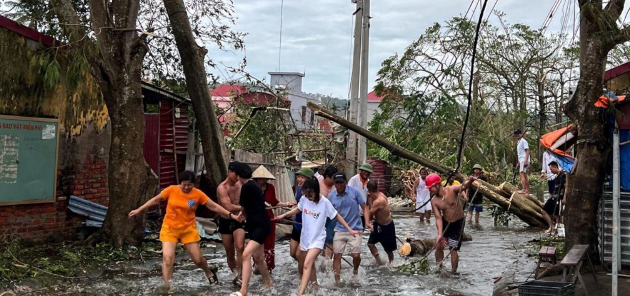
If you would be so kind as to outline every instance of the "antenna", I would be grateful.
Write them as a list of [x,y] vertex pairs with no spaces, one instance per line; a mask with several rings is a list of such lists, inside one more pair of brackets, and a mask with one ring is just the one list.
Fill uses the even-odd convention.
[[283,20],[283,6],[284,0],[281,0],[281,5],[280,24],[279,45],[278,64],[278,72],[282,71],[281,70],[281,57],[282,39]]

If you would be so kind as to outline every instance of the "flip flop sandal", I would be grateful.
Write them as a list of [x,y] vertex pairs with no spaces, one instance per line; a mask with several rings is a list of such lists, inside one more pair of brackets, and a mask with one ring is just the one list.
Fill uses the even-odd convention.
[[238,276],[234,278],[232,282],[235,286],[241,287],[242,286],[242,282],[241,279],[238,278]]
[[171,287],[167,290],[169,291],[166,291],[166,294],[169,295],[176,293],[178,290],[178,288],[176,287]]
[[218,278],[216,274],[216,272],[215,274],[214,271],[212,276],[207,278],[209,282],[210,286],[213,286],[218,284],[219,283]]
[[242,293],[239,291],[235,292],[234,292],[229,295],[230,296],[242,296]]

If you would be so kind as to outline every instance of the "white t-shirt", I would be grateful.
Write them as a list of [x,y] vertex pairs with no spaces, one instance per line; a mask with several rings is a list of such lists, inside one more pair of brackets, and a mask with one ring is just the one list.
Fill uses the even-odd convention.
[[543,155],[542,167],[542,171],[541,172],[546,174],[548,180],[550,181],[555,179],[556,175],[555,174],[551,172],[549,165],[552,161],[556,161],[557,162],[556,158],[548,151],[545,151]]
[[[367,183],[366,181],[365,185],[361,182],[360,175],[356,173],[348,182],[348,186],[354,187],[355,188],[362,193],[363,198],[366,202],[367,200],[367,195],[368,191],[367,187]],[[359,210],[361,214],[362,217],[363,215],[363,211],[361,207],[362,206],[359,206]]]
[[528,142],[523,138],[520,138],[517,145],[517,149],[518,161],[521,163],[525,162],[526,154],[526,150],[529,150]]
[[[431,196],[430,190],[426,188],[426,184],[425,180],[422,179],[422,177],[418,177],[418,185],[416,189],[416,205],[419,206],[423,204],[429,200]],[[416,212],[420,212],[424,213],[427,210],[431,211],[431,203],[427,203],[424,207],[420,208],[418,208]]]
[[300,239],[300,244],[301,250],[305,251],[314,248],[324,249],[324,247],[326,236],[326,228],[325,230],[326,219],[335,219],[337,212],[329,200],[325,197],[321,195],[319,203],[314,203],[304,196],[301,197],[298,206],[302,213],[302,229]]

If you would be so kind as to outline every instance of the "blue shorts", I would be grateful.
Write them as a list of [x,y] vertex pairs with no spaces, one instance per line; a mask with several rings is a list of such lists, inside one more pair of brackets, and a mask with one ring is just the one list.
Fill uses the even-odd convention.
[[327,244],[331,244],[333,243],[334,235],[334,230],[336,225],[336,221],[331,219],[327,219],[326,224],[326,238],[325,243]]
[[483,205],[481,204],[471,204],[469,207],[468,211],[470,212],[474,211],[479,212],[483,212]]

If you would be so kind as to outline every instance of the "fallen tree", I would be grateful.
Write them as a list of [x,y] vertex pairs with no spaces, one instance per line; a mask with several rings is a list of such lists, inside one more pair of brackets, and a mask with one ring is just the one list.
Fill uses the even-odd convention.
[[[548,227],[542,216],[542,208],[540,204],[536,205],[531,199],[536,197],[529,198],[525,195],[519,194],[508,194],[503,190],[482,180],[477,180],[472,183],[473,190],[476,190],[491,201],[513,214],[526,223],[531,226],[538,227]],[[334,114],[315,104],[308,102],[307,107],[313,110],[316,115],[333,121],[353,131],[390,151],[393,155],[413,161],[441,174],[446,174],[453,170],[436,162],[425,158],[387,140],[383,137]],[[458,172],[455,176],[460,182],[464,180],[466,176]]]

